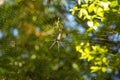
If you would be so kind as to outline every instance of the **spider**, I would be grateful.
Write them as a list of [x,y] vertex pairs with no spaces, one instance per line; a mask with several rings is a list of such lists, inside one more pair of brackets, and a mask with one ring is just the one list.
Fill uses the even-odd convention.
[[62,46],[63,47],[61,40],[62,36],[62,34],[60,32],[55,40],[53,40],[54,42],[52,44],[49,49],[51,49],[56,43],[58,46],[58,53],[59,51],[59,47]]

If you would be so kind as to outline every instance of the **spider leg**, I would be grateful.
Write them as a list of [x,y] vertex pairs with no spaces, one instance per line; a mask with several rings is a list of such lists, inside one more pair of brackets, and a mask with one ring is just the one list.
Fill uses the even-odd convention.
[[59,53],[59,48],[60,44],[61,43],[57,42],[58,46],[58,51]]
[[60,47],[61,45],[64,49],[65,48],[63,44],[61,43],[63,42],[58,42],[60,43]]
[[54,41],[52,45],[51,45],[49,49],[50,49],[55,45],[56,41]]

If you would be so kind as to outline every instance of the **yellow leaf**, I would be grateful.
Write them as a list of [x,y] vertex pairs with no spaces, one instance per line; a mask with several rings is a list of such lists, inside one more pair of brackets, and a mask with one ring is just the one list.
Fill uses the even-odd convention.
[[95,72],[101,69],[99,68],[101,67],[96,66],[92,66],[90,67],[91,71],[91,72]]
[[88,15],[88,13],[86,9],[82,9],[83,16],[84,15]]
[[109,62],[107,58],[105,56],[102,60],[105,65],[108,65]]
[[84,54],[84,51],[80,48],[79,44],[77,47],[76,45],[76,51],[81,52],[79,53]]
[[81,4],[82,8],[87,8],[88,6],[88,4],[82,4],[82,6]]
[[75,11],[76,10],[70,9],[71,14],[74,15]]
[[79,8],[76,6],[72,9],[77,10]]
[[83,46],[84,44],[85,43],[81,42],[80,45]]
[[107,62],[107,58],[105,57],[104,56],[102,60],[105,64]]
[[115,7],[119,5],[119,1],[115,0],[111,1],[110,7],[114,8]]
[[92,16],[88,15],[85,17],[89,20],[93,19],[92,18]]
[[88,62],[94,59],[95,58],[89,55],[88,58]]
[[91,4],[88,8],[89,13],[93,12],[95,5],[93,4]]
[[80,10],[78,14],[78,15],[81,19],[82,15],[82,11]]
[[100,23],[96,21],[94,21],[94,26],[98,26],[96,27],[100,26]]
[[105,16],[104,15],[104,12],[102,8],[98,7],[97,10],[96,14],[101,17]]
[[76,6],[72,9],[70,9],[71,14],[74,15],[76,10],[78,10],[78,7]]
[[96,50],[96,46],[92,46],[92,48],[95,52]]
[[98,61],[93,64],[97,65],[102,65],[102,62],[100,61]]
[[103,67],[101,68],[103,72],[106,72],[107,68],[105,67]]
[[76,51],[79,51],[80,50],[80,46],[78,46],[80,45],[76,46]]
[[91,46],[90,45],[87,41],[86,46],[87,47]]
[[104,9],[105,10],[109,10],[110,1],[109,3],[109,1],[107,2],[102,2],[101,0],[100,4]]
[[91,51],[87,48],[84,49],[85,53],[89,54],[90,52]]
[[90,2],[88,1],[90,0],[85,0],[86,3]]

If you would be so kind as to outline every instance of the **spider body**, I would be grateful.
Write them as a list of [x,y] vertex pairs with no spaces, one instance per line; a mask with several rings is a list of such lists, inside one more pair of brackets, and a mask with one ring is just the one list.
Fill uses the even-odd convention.
[[62,47],[61,38],[62,38],[62,34],[60,32],[57,37],[54,41],[52,45],[50,46],[50,50],[57,42],[58,48],[58,53],[59,51],[59,46],[61,45]]

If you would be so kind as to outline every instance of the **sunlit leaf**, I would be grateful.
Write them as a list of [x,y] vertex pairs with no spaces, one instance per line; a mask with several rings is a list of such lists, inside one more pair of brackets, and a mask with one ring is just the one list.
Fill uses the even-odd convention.
[[118,6],[118,0],[113,0],[115,1],[111,1],[110,7],[114,7]]
[[89,54],[90,52],[89,48],[85,48],[84,51],[84,52]]
[[95,61],[95,65],[102,65],[102,61],[101,60],[99,61]]
[[101,68],[103,72],[106,72],[107,68],[105,67],[103,67]]
[[76,46],[76,51],[79,51],[80,50],[80,46],[78,46],[80,45]]
[[82,12],[81,9],[78,13],[79,18],[80,18],[84,15],[82,15]]
[[92,48],[95,52],[96,50],[96,46],[92,46]]
[[87,4],[80,5],[84,8],[88,7],[88,4]]
[[89,13],[93,12],[95,5],[93,4],[95,3],[91,4],[88,8]]
[[88,33],[93,31],[94,29],[91,27],[88,29],[87,30]]
[[98,21],[94,21],[94,26],[98,26],[96,27],[100,26],[100,23]]
[[78,0],[78,4],[80,5],[81,4],[81,0]]
[[93,27],[93,21],[88,21],[87,23],[89,27]]
[[110,2],[109,1],[105,2],[101,1],[100,4],[104,9],[105,10],[109,10],[109,6]]
[[94,56],[89,55],[88,58],[88,62],[94,59]]
[[88,13],[86,9],[81,9],[79,13],[79,17],[84,17],[84,19],[88,17],[85,16],[88,16]]
[[99,68],[101,67],[96,66],[92,66],[90,67],[91,71],[91,72],[95,72],[101,69]]
[[101,17],[103,17],[104,16],[104,12],[102,8],[98,7],[96,11],[96,14]]
[[74,9],[70,9],[71,14],[74,15],[75,14],[75,10]]

